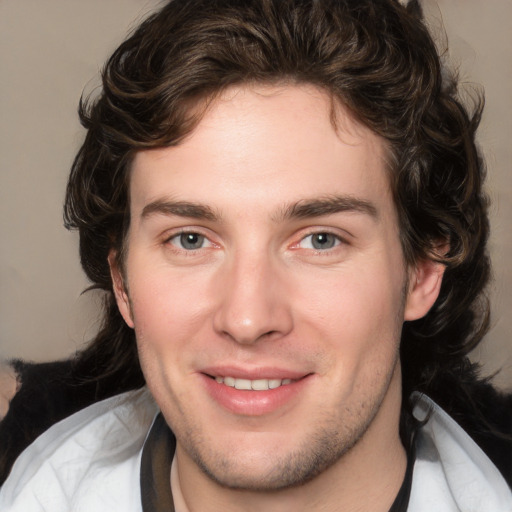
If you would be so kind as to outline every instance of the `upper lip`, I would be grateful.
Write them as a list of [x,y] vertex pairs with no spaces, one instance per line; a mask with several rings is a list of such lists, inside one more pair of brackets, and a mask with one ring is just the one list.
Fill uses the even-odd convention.
[[214,377],[232,377],[238,379],[246,379],[250,380],[265,379],[286,379],[297,380],[302,378],[312,372],[300,371],[289,369],[268,366],[264,367],[244,368],[236,366],[229,366],[224,365],[220,366],[214,366],[201,369],[201,373]]

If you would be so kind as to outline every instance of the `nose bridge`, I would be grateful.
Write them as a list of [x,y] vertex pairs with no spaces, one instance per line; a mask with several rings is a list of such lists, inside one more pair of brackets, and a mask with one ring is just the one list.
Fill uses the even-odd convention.
[[291,329],[292,323],[291,312],[280,286],[280,271],[276,262],[269,253],[256,248],[250,249],[246,248],[233,254],[225,266],[221,286],[222,290],[214,321],[216,330],[239,343],[246,344],[253,343],[264,337],[277,337],[285,334]]

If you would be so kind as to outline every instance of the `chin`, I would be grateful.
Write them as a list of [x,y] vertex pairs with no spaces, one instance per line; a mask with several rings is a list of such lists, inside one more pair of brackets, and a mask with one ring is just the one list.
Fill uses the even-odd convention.
[[[244,446],[243,442],[237,443],[236,436],[231,436],[231,440],[225,439],[229,446],[213,445],[187,436],[181,444],[187,455],[202,472],[211,480],[222,487],[241,491],[264,492],[278,491],[301,486],[310,481],[338,462],[358,441],[367,429],[367,425],[360,426],[357,430],[348,431],[324,426],[306,434],[303,430],[301,434],[304,439],[295,447],[285,447],[283,442],[266,440],[266,449],[261,448],[266,439],[261,439],[259,446]],[[287,442],[290,436],[285,435]]]

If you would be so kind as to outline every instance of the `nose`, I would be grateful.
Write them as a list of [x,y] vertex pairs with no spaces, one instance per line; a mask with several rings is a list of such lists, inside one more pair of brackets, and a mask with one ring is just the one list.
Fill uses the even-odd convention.
[[252,344],[264,339],[277,339],[289,333],[293,326],[293,320],[289,297],[286,288],[285,282],[275,264],[267,257],[239,257],[236,261],[229,265],[222,274],[218,304],[214,317],[214,329],[223,336],[231,339],[240,344]]

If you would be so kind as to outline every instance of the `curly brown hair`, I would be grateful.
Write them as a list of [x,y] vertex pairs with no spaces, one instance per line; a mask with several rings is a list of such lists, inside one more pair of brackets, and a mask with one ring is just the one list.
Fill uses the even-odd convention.
[[[478,98],[470,114],[458,96],[456,81],[443,70],[436,48],[422,20],[421,9],[415,0],[405,6],[395,0],[171,0],[158,12],[150,16],[112,55],[103,72],[103,90],[96,99],[80,103],[80,116],[88,135],[74,162],[68,184],[65,205],[65,226],[79,230],[81,263],[93,286],[107,292],[104,328],[77,360],[77,365],[90,370],[93,365],[95,378],[126,388],[143,384],[133,331],[125,325],[115,303],[107,257],[111,249],[122,255],[123,243],[129,224],[129,168],[135,153],[143,149],[177,145],[198,123],[202,115],[190,113],[199,100],[211,100],[228,86],[243,83],[308,83],[323,89],[348,108],[356,118],[386,140],[392,155],[390,178],[399,219],[403,251],[408,264],[428,257],[446,265],[441,293],[435,305],[423,319],[404,324],[401,346],[404,392],[436,389],[439,376],[472,370],[465,356],[479,343],[488,328],[489,316],[484,290],[489,279],[490,267],[486,247],[488,233],[487,202],[482,187],[485,171],[474,142],[483,102]],[[450,249],[444,254],[437,249],[444,243]]]

